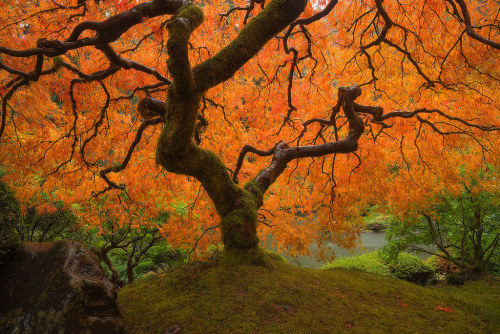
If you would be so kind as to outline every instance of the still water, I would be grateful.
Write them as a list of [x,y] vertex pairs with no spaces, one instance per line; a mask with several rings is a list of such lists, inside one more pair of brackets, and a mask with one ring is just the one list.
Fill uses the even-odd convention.
[[[384,232],[362,232],[360,245],[356,249],[349,250],[330,244],[330,248],[335,252],[337,259],[344,257],[350,257],[370,252],[381,249],[387,242]],[[298,256],[297,258],[293,259],[286,254],[281,254],[290,263],[298,266],[310,268],[320,268],[328,262],[318,261],[313,257],[305,256]],[[423,260],[429,257],[429,255],[424,253],[414,254],[415,255]],[[310,245],[311,254],[318,248],[314,245]]]

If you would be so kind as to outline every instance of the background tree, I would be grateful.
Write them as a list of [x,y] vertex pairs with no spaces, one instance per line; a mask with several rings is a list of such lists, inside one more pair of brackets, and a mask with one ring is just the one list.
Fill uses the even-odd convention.
[[[498,258],[498,246],[500,242],[500,212],[498,172],[487,170],[472,178],[465,177],[461,184],[462,191],[457,194],[452,194],[445,192],[430,198],[428,207],[417,212],[405,220],[397,221],[390,225],[387,234],[389,241],[386,249],[391,253],[397,253],[401,250],[406,249],[438,256],[452,263],[462,270],[469,272],[484,272],[496,254]],[[488,181],[489,187],[485,189],[481,179]]]
[[93,243],[91,247],[92,250],[111,272],[111,280],[115,285],[122,286],[125,282],[119,277],[119,273],[117,269],[116,260],[112,262],[112,256],[123,255],[123,260],[119,262],[125,262],[127,282],[130,283],[134,281],[135,276],[134,269],[140,264],[140,260],[146,256],[151,248],[160,244],[162,239],[157,226],[150,226],[132,227],[131,224],[124,224],[118,228],[111,222],[108,222],[100,232],[98,238]]
[[15,225],[15,229],[19,237],[21,242],[42,242],[59,240],[64,239],[73,239],[83,241],[86,239],[84,230],[77,223],[76,216],[67,209],[63,209],[61,203],[55,203],[48,212],[46,208],[41,208],[34,206],[27,208],[26,212],[22,213],[19,223]]
[[[84,209],[80,219],[99,225],[99,210],[111,211],[116,221],[125,222],[136,216],[138,225],[150,221],[162,211],[169,211],[172,217],[162,229],[172,243],[197,243],[201,250],[221,235],[226,249],[255,249],[261,236],[272,235],[275,246],[296,253],[307,253],[310,240],[316,240],[320,256],[327,255],[329,241],[350,248],[359,234],[358,217],[370,204],[383,199],[405,207],[421,203],[434,192],[436,182],[456,179],[455,167],[464,162],[471,171],[486,162],[498,167],[498,92],[499,6],[497,1],[310,1],[300,0],[187,2],[178,0],[156,0],[140,3],[125,0],[81,1],[40,1],[23,4],[3,2],[1,15],[2,122],[0,128],[1,162],[10,172],[5,178],[26,202],[41,182],[43,191],[66,203],[79,203]],[[297,223],[297,213],[312,213],[319,218]],[[407,189],[404,180],[419,178],[417,188]],[[177,205],[185,206],[187,214],[177,214]],[[99,198],[107,195],[104,207]]]
[[[0,246],[0,257],[5,257],[18,242],[51,242],[64,239],[70,239],[80,241],[93,251],[108,272],[111,281],[118,286],[133,282],[135,278],[150,271],[161,270],[176,263],[183,262],[187,259],[187,253],[177,249],[172,249],[161,234],[159,228],[164,221],[168,220],[168,214],[159,215],[155,223],[139,225],[132,222],[128,224],[118,223],[108,219],[97,227],[79,224],[75,215],[68,209],[63,209],[61,203],[46,203],[29,207],[22,213],[19,202],[12,191],[1,181],[0,186],[0,235],[2,236]],[[40,203],[40,197],[33,200]],[[106,211],[100,213],[106,216]]]

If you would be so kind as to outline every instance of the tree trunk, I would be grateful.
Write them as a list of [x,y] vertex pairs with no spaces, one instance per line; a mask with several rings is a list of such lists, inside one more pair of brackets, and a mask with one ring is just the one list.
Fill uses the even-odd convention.
[[[316,157],[328,154],[354,152],[358,147],[358,140],[364,130],[364,124],[354,109],[354,100],[362,93],[359,87],[340,88],[336,112],[343,108],[349,123],[348,135],[344,139],[315,146],[291,147],[281,141],[271,151],[273,155],[271,164],[265,168],[252,180],[242,187],[236,184],[222,161],[214,152],[200,148],[194,140],[201,99],[207,90],[231,78],[238,69],[257,54],[268,41],[299,17],[307,4],[307,0],[271,0],[264,9],[245,25],[234,40],[216,54],[192,69],[189,62],[188,49],[190,35],[203,21],[203,13],[197,6],[188,4],[182,7],[176,17],[167,24],[169,35],[167,50],[169,57],[167,66],[173,80],[168,90],[164,111],[146,110],[156,108],[161,104],[140,103],[140,112],[144,114],[157,114],[164,118],[165,125],[158,141],[156,156],[158,163],[170,172],[195,177],[202,185],[212,200],[221,219],[220,226],[226,254],[250,254],[251,263],[263,258],[258,250],[257,223],[258,210],[263,203],[263,194],[292,160],[307,157]],[[381,112],[378,108],[364,108],[364,112]]]
[[98,258],[103,261],[112,273],[111,279],[110,279],[113,284],[118,287],[124,286],[124,282],[121,280],[119,278],[118,272],[108,257],[108,251],[106,250],[96,250],[93,251],[97,254],[98,254]]
[[[191,176],[199,180],[212,200],[221,219],[220,226],[222,233],[225,250],[238,249],[249,250],[258,247],[257,226],[257,211],[262,202],[262,192],[253,192],[237,185],[232,179],[226,167],[219,157],[213,152],[199,147],[193,139],[202,95],[211,86],[218,82],[211,76],[214,82],[209,84],[196,82],[188,58],[188,45],[190,34],[203,20],[203,15],[200,9],[192,4],[182,8],[176,19],[171,21],[167,26],[170,36],[167,45],[167,49],[169,56],[167,66],[173,78],[173,83],[168,90],[164,117],[165,125],[160,136],[157,147],[157,162],[169,172]],[[251,58],[260,48],[263,44],[275,34],[268,36],[262,36],[251,53],[245,52],[245,58]],[[283,26],[276,29],[276,34],[295,17],[289,17],[287,23],[283,22]],[[234,50],[224,57],[241,55]],[[302,10],[297,10],[296,17]]]
[[134,278],[134,274],[133,270],[135,266],[128,265],[127,268],[127,273],[128,283],[132,283],[133,282],[135,277]]

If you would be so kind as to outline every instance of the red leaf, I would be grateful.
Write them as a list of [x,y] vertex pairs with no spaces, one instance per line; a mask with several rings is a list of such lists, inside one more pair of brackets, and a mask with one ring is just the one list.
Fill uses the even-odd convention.
[[454,313],[454,310],[449,306],[444,307],[440,305],[436,306],[435,305],[435,310],[438,311],[439,311]]
[[409,307],[409,305],[401,301],[399,301],[398,304],[399,307],[405,308]]

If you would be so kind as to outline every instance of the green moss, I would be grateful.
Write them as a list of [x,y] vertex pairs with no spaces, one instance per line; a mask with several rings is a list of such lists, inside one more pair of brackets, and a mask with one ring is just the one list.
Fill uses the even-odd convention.
[[62,66],[63,60],[63,58],[61,56],[57,56],[53,58],[53,66],[57,69],[58,69]]
[[386,276],[391,276],[417,284],[425,285],[429,279],[433,276],[434,272],[433,267],[425,263],[416,256],[406,253],[399,253],[397,258],[387,257],[383,252],[376,251],[363,254],[357,256],[342,258],[326,265],[321,269],[330,269],[337,268],[354,269]]
[[486,276],[480,280],[466,283],[466,284],[460,287],[450,286],[446,286],[438,288],[439,291],[449,296],[457,303],[461,305],[472,314],[476,314],[483,321],[487,324],[487,330],[484,332],[493,333],[498,333],[500,329],[500,276]]
[[250,265],[259,266],[267,268],[271,268],[271,256],[267,252],[260,248],[255,247],[250,249],[229,249],[225,251],[222,257],[221,262],[222,265],[234,266],[237,265]]
[[233,76],[235,72],[257,53],[268,41],[285,28],[302,13],[307,3],[305,0],[275,0],[266,4],[265,8],[242,28],[238,35],[238,37],[212,57],[195,68],[193,71],[198,89],[202,92],[225,81]]
[[390,268],[392,275],[398,278],[411,282],[422,285],[426,283],[428,279],[432,277],[434,273],[433,267],[423,261],[417,257],[413,255],[406,253],[399,253],[398,258],[394,261],[388,263],[388,267]]
[[191,24],[192,30],[193,30],[204,22],[204,15],[202,10],[198,6],[191,4],[193,5],[189,5],[182,7],[177,17],[183,17],[188,19]]
[[223,242],[226,248],[240,248],[249,249],[254,247],[258,242],[255,231],[256,229],[256,217],[255,212],[243,209],[238,210],[234,210],[221,219],[220,225],[223,235]]
[[326,269],[326,270],[338,268],[353,269],[371,273],[381,275],[388,276],[392,276],[390,269],[383,262],[380,258],[377,252],[369,252],[371,253],[362,254],[358,256],[341,258],[337,260],[322,267],[322,269]]
[[244,188],[254,195],[256,202],[259,207],[263,205],[263,198],[265,191],[264,186],[260,183],[255,181],[256,177],[246,183],[244,187]]
[[222,217],[220,225],[222,233],[223,242],[226,250],[234,248],[247,249],[255,248],[258,244],[259,240],[257,236],[257,213],[258,205],[255,196],[247,190],[243,190],[239,189],[238,198],[236,201],[236,208],[232,210],[224,216]]
[[[458,289],[448,290],[422,287],[396,279],[362,272],[337,269],[327,271],[295,267],[267,257],[273,268],[251,265],[229,265],[212,261],[191,263],[178,267],[163,275],[145,279],[124,287],[119,293],[118,302],[129,333],[162,333],[174,324],[179,324],[183,333],[274,333],[432,333],[496,333],[500,328],[493,318],[498,318],[498,306],[493,305],[499,296],[500,281],[496,280],[480,285],[481,293],[478,297],[473,294],[473,287],[466,291]],[[488,311],[480,307],[481,298],[493,291]],[[454,312],[444,312],[435,309],[438,305],[450,307]]]
[[263,249],[263,250],[272,261],[279,261],[284,263],[288,263],[286,259],[281,255],[271,250],[265,249]]

